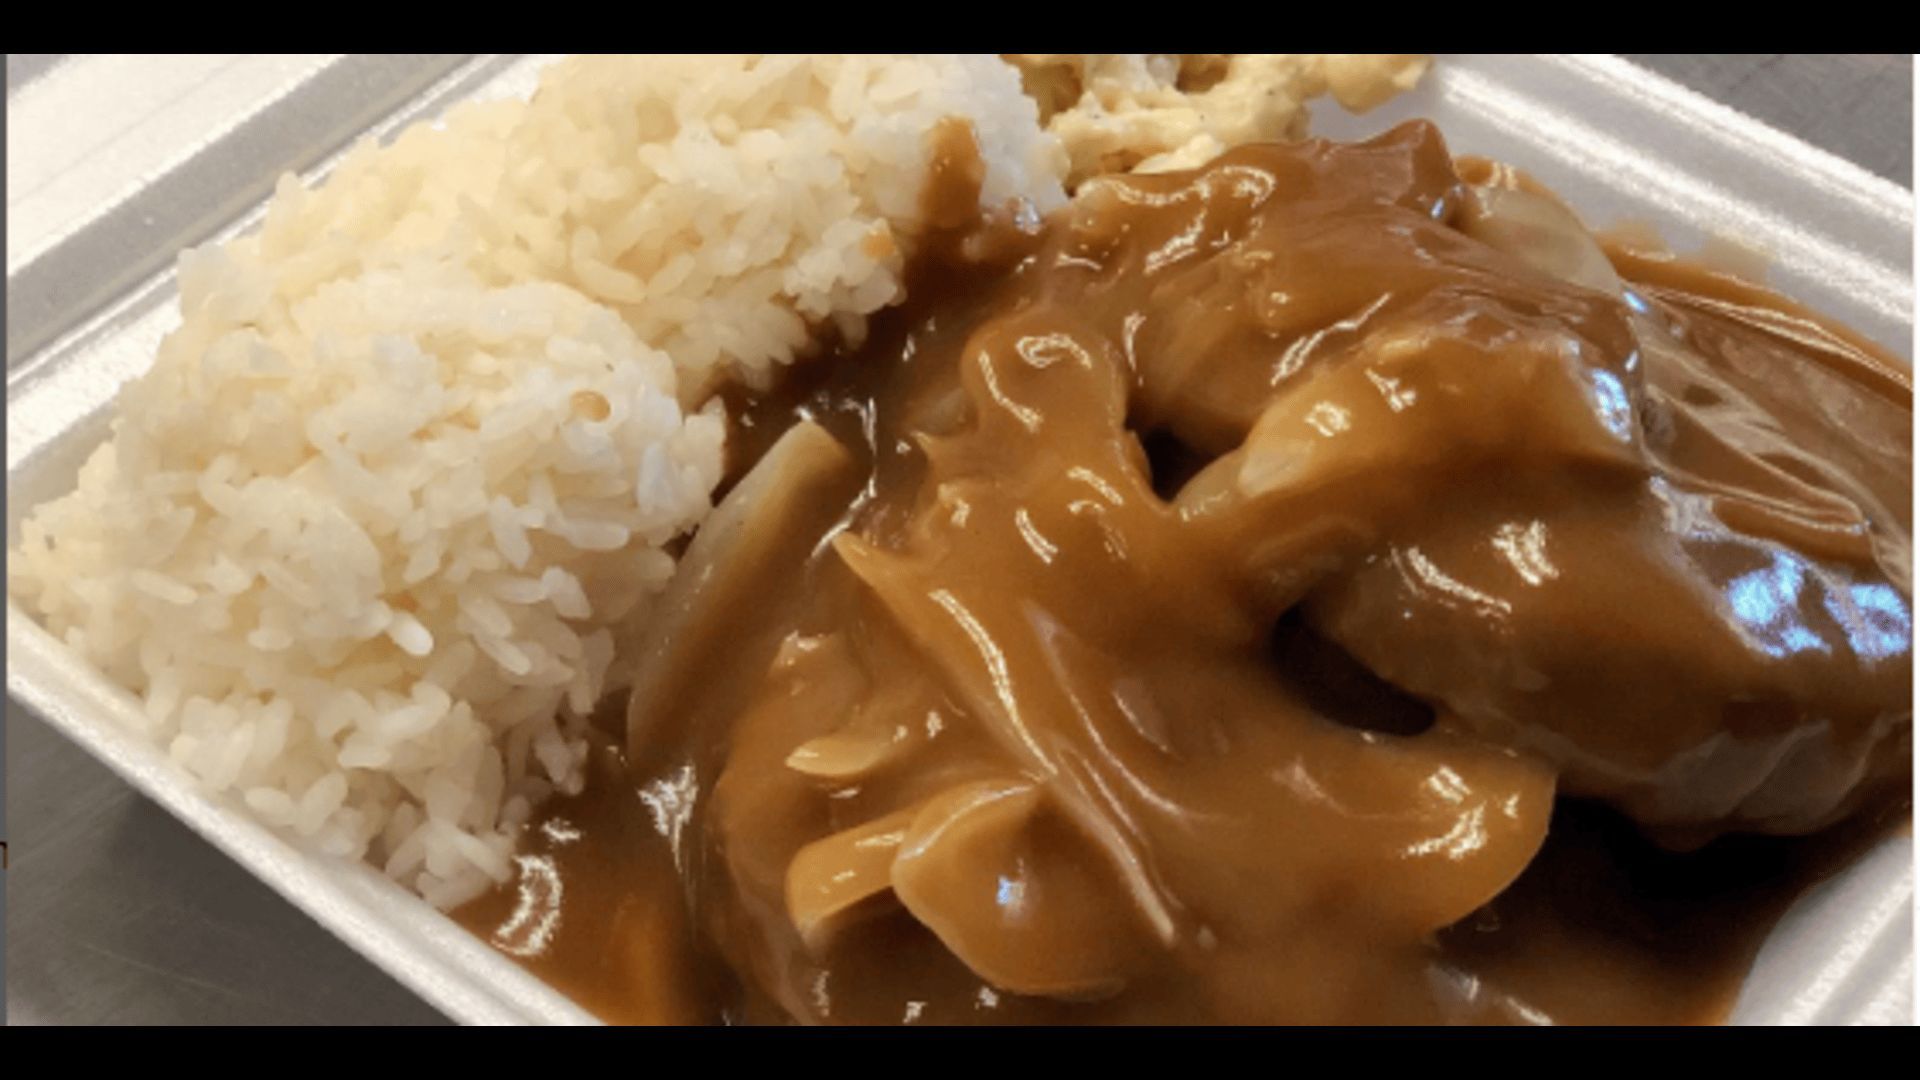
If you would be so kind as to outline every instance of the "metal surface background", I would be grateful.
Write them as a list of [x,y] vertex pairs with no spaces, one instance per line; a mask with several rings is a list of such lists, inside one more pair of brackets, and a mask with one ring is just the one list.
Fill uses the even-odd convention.
[[[6,714],[5,831],[12,853],[6,880],[6,997],[10,1023],[445,1023],[443,1017],[9,698]],[[1633,56],[1638,62],[1904,185],[1912,185],[1911,56],[1673,56]],[[312,163],[367,121],[451,67],[448,58],[356,59],[326,115],[262,110],[205,139],[246,139],[244,160],[270,163],[238,175],[198,176],[199,212],[210,230],[222,220],[218,211],[256,199],[279,171]],[[83,300],[55,277],[19,296],[9,282],[9,363]],[[60,68],[59,56],[8,56],[8,102]],[[139,214],[120,224],[132,281],[174,253],[139,249]],[[305,130],[306,140],[284,139],[287,129]],[[57,304],[42,317],[31,304]],[[159,223],[175,231],[193,224]]]

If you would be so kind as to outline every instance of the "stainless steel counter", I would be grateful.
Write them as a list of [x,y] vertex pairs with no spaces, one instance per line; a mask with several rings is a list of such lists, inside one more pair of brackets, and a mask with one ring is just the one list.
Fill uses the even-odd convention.
[[[4,903],[6,1004],[10,1023],[434,1024],[445,1019],[9,699],[6,714],[4,835],[10,846]],[[1900,183],[1912,186],[1912,58],[1908,56],[1633,56],[1648,66]],[[6,69],[9,100],[58,63],[58,57],[10,55]],[[391,89],[370,81],[369,95]],[[8,156],[16,154],[11,126]],[[10,212],[18,194],[9,186]]]

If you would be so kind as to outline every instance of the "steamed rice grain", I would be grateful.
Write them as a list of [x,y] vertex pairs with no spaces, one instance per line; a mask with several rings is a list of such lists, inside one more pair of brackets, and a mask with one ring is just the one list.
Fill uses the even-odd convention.
[[323,852],[368,859],[437,905],[455,905],[509,875],[515,834],[543,798],[583,785],[588,713],[622,676],[622,649],[675,564],[667,546],[701,522],[722,469],[724,422],[709,392],[726,378],[762,380],[806,350],[821,326],[857,335],[867,315],[898,299],[930,153],[925,134],[949,115],[971,120],[990,166],[984,199],[1059,206],[1062,160],[1010,69],[991,58],[575,58],[548,71],[534,101],[467,106],[384,147],[361,145],[315,190],[284,178],[257,234],[181,256],[181,318],[148,373],[122,391],[111,438],[83,466],[76,491],[30,515],[9,567],[11,593],[55,635],[144,699],[147,733],[200,782]]

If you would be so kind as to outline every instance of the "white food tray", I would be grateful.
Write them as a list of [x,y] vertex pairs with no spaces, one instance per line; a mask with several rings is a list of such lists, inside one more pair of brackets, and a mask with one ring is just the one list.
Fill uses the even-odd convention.
[[[1592,224],[1649,223],[1683,252],[1714,236],[1760,253],[1770,265],[1770,284],[1912,359],[1912,193],[1623,61],[1607,57],[1447,56],[1417,91],[1364,118],[1318,109],[1316,132],[1343,137],[1370,134],[1409,116],[1437,121],[1456,153],[1485,154],[1523,167],[1564,196]],[[177,319],[172,267],[127,282],[125,230],[174,231],[140,240],[172,250],[206,230],[169,213],[181,176],[218,175],[222,155],[249,152],[247,119],[264,114],[354,116],[337,105],[375,82],[402,102],[382,115],[354,120],[349,129],[385,135],[467,98],[527,93],[544,58],[490,56],[461,60],[418,58],[409,66],[336,56],[228,77],[227,91],[178,106],[228,112],[227,136],[189,145],[128,146],[120,188],[110,170],[80,178],[98,188],[98,207],[42,199],[21,222],[10,204],[7,289],[21,327],[10,327],[7,391],[8,546],[32,505],[71,489],[79,463],[103,437],[116,388],[143,370]],[[258,825],[228,800],[208,798],[160,751],[121,726],[137,702],[72,655],[8,601],[8,692],[386,971],[455,1019],[470,1023],[592,1023],[594,1018],[368,867],[309,853]],[[1903,832],[1803,898],[1770,937],[1732,1015],[1739,1023],[1908,1023],[1914,1014],[1912,839]],[[58,303],[100,281],[118,286],[82,309]],[[258,201],[238,206],[223,234],[250,227],[261,209]]]

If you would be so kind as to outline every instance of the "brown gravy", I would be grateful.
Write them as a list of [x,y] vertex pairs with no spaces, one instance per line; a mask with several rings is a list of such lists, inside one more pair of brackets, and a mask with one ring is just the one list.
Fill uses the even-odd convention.
[[[636,1022],[1707,1022],[1723,1016],[1767,928],[1796,893],[1905,813],[1911,719],[1910,384],[1898,362],[1767,294],[1621,249],[1598,256],[1534,192],[1465,184],[1432,127],[1412,123],[1365,144],[1243,148],[1194,173],[1096,182],[1044,231],[1007,223],[937,237],[904,306],[876,319],[865,343],[804,367],[773,393],[732,401],[737,475],[762,460],[810,494],[789,506],[742,481],[768,527],[710,523],[688,560],[729,574],[673,600],[684,632],[643,659],[627,730],[613,726],[588,795],[552,804],[523,845],[520,879],[458,918],[607,1020]],[[979,180],[962,131],[942,131],[941,207],[973,206]]]
[[[1557,807],[1547,840],[1524,874],[1484,910],[1438,935],[1435,969],[1450,972],[1448,992],[1460,1002],[1453,1022],[1636,1025],[1712,1024],[1725,1020],[1766,935],[1795,899],[1904,825],[1904,808],[1896,807],[1808,838],[1730,837],[1693,854],[1675,854],[1650,843],[1617,814],[1595,804],[1567,800]],[[633,785],[622,781],[619,751],[601,750],[594,782],[584,794],[549,803],[523,845],[517,881],[456,911],[462,924],[609,1024],[786,1023],[778,1008],[742,988],[723,962],[693,935],[666,842]],[[903,985],[883,958],[926,951],[934,944],[907,919],[876,924],[870,965],[837,969],[842,980],[869,979],[899,999],[900,1012],[864,1018],[899,1023],[1113,1022],[1119,1018],[1100,1006],[1056,1008],[1007,996],[951,995],[940,1013],[928,1012],[926,989]]]

